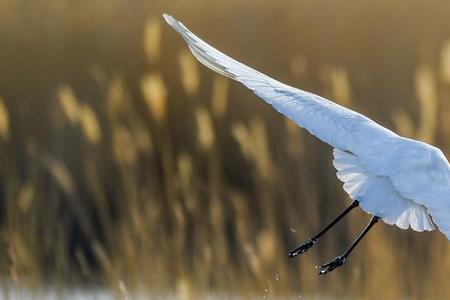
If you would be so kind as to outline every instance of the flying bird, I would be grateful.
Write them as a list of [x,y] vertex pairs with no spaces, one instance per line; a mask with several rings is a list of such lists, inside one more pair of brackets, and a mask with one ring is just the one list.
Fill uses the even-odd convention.
[[431,231],[435,229],[434,223],[446,237],[450,240],[450,164],[440,149],[426,143],[403,137],[382,126],[365,116],[317,95],[284,84],[231,58],[208,44],[194,34],[180,22],[171,16],[164,14],[165,21],[179,33],[188,45],[192,53],[202,64],[216,72],[241,83],[282,114],[333,148],[333,164],[337,171],[337,178],[343,182],[343,188],[353,201],[341,214],[318,233],[289,253],[289,257],[294,257],[309,250],[319,239],[324,234],[353,209],[359,207],[372,216],[370,222],[345,252],[328,263],[319,267],[319,274],[323,275],[343,265],[354,248],[380,219],[385,223],[404,229],[411,228],[415,231]]

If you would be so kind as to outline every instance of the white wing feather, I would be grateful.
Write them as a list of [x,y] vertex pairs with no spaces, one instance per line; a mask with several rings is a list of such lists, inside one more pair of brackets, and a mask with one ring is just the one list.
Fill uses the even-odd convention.
[[[446,159],[440,163],[441,170],[437,173],[441,181],[430,181],[428,177],[436,175],[423,160],[420,154],[436,153],[435,148],[426,144],[403,138],[376,123],[365,116],[334,103],[317,95],[291,87],[275,80],[231,58],[204,42],[173,17],[164,14],[165,20],[184,38],[193,54],[202,64],[219,73],[240,82],[281,113],[320,139],[336,148],[334,164],[338,170],[338,177],[344,182],[344,189],[352,198],[360,200],[363,209],[382,218],[387,224],[395,224],[401,228],[411,227],[415,230],[420,231],[434,229],[428,213],[430,213],[443,232],[450,238],[450,209],[450,199],[441,199],[443,194],[442,185],[446,185],[446,191],[450,190],[450,168]],[[422,182],[416,181],[414,190],[404,182],[414,180],[415,176],[423,176]],[[410,168],[417,160],[423,164],[420,170]],[[439,207],[449,206],[445,212],[439,211]],[[424,193],[423,190],[432,190],[435,187],[435,192]],[[412,148],[418,152],[405,153]],[[352,158],[358,159],[357,164]],[[351,156],[345,156],[349,152]]]
[[337,176],[340,180],[344,182],[344,189],[352,199],[358,200],[362,209],[371,214],[381,217],[385,223],[392,225],[396,224],[399,228],[406,229],[410,227],[416,231],[429,231],[435,228],[428,214],[425,206],[417,204],[412,201],[405,198],[396,191],[388,177],[384,176],[378,176],[371,174],[358,157],[350,153],[338,149],[334,149],[334,157],[333,164],[338,171]]

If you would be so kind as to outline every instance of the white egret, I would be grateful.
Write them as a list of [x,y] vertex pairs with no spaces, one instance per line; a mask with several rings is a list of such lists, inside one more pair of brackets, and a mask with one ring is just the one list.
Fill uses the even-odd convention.
[[294,88],[273,79],[229,57],[206,43],[191,32],[181,23],[172,17],[164,14],[165,21],[178,32],[187,43],[194,56],[207,67],[244,85],[278,111],[315,136],[333,147],[334,160],[333,164],[337,171],[337,177],[344,183],[343,188],[353,200],[352,204],[319,233],[288,254],[292,258],[310,249],[320,237],[357,205],[373,216],[368,225],[343,255],[320,267],[319,275],[325,274],[344,264],[351,251],[379,219],[390,225],[395,225],[403,229],[411,228],[416,231],[430,231],[434,229],[434,223],[450,240],[450,165],[443,153],[437,148],[423,142],[402,137],[378,124],[365,116],[314,94]]

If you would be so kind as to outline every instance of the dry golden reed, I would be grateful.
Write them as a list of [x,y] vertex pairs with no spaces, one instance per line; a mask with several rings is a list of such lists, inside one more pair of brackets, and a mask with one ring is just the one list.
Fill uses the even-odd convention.
[[212,102],[211,104],[212,108],[212,112],[217,119],[222,119],[225,115],[227,110],[228,102],[228,98],[229,80],[222,76],[215,76],[212,89]]
[[302,147],[303,142],[302,137],[302,129],[296,124],[292,121],[286,118],[284,122],[287,134],[286,141],[286,148],[288,152],[293,158],[297,158],[297,159],[301,158],[304,153],[303,146]]
[[70,172],[62,161],[47,155],[42,156],[42,163],[62,189],[67,195],[73,195],[76,189],[76,185],[73,178],[70,173]]
[[231,131],[234,138],[237,142],[240,147],[241,152],[246,159],[249,160],[253,159],[255,150],[251,140],[251,137],[248,129],[243,122],[235,122],[231,124]]
[[89,105],[85,103],[79,103],[76,97],[74,92],[69,85],[63,85],[58,88],[57,93],[58,98],[60,107],[72,125],[76,125],[79,124],[83,133],[88,141],[92,144],[97,144],[101,141],[102,135],[101,130],[97,116],[93,109]]
[[411,138],[415,138],[415,130],[413,121],[406,111],[402,110],[398,109],[400,110],[396,110],[392,113],[392,117],[397,132],[403,136]]
[[152,141],[150,133],[148,131],[142,123],[136,120],[135,119],[133,123],[132,121],[132,127],[131,132],[132,130],[133,141],[136,147],[141,153],[145,155],[149,155],[152,153],[153,149],[153,141]]
[[176,285],[176,291],[177,299],[184,300],[188,300],[193,299],[192,289],[191,285],[188,280],[189,279],[183,278],[181,278],[177,280]]
[[117,280],[116,278],[117,274],[114,266],[105,250],[103,246],[96,241],[92,241],[92,248],[96,257],[98,258],[98,260],[102,266],[108,276],[111,276],[112,278]]
[[167,88],[160,73],[152,73],[142,78],[140,84],[142,92],[148,108],[151,115],[156,121],[161,122],[165,120],[167,111]]
[[327,66],[322,67],[320,74],[323,82],[328,92],[330,98],[342,105],[348,107],[352,105],[351,98],[351,89],[349,76],[347,71],[343,67],[335,66]]
[[[442,103],[441,112],[440,123],[441,135],[445,137],[446,137],[450,136],[450,122],[447,121],[450,119],[450,101],[445,101],[447,102]],[[444,143],[445,148],[444,149],[444,154],[449,155],[450,153],[450,141],[449,139],[445,139],[443,143]]]
[[215,137],[213,125],[210,113],[205,107],[201,107],[197,109],[195,114],[196,118],[198,138],[199,144],[205,151],[211,150]]
[[155,17],[148,20],[145,25],[143,43],[144,41],[144,47],[147,58],[150,63],[155,63],[159,60],[161,51],[161,46],[162,26],[160,18],[155,18]]
[[64,113],[68,119],[72,124],[76,124],[80,119],[81,109],[78,101],[76,97],[74,92],[70,86],[66,85],[63,85],[58,88],[57,93],[58,100],[61,108]]
[[423,141],[433,143],[436,127],[438,102],[438,98],[436,88],[436,82],[435,75],[429,66],[420,66],[417,70],[415,80],[416,91],[420,105],[421,111],[419,126],[417,136]]
[[92,270],[88,261],[85,255],[81,249],[79,248],[78,247],[75,251],[76,260],[80,267],[80,270],[83,276],[87,277],[91,277],[92,275]]
[[20,209],[25,213],[29,210],[32,204],[33,198],[35,193],[35,189],[32,183],[31,182],[27,182],[21,187],[20,192],[18,196],[17,202]]
[[9,115],[8,110],[2,98],[0,96],[0,136],[2,140],[6,141],[9,139],[10,135],[10,119]]
[[129,300],[130,298],[129,292],[127,286],[126,286],[124,281],[123,280],[119,280],[117,283],[117,288],[120,300]]
[[250,120],[250,126],[251,142],[253,145],[253,157],[255,161],[258,172],[262,177],[267,179],[276,177],[275,171],[275,167],[273,164],[271,157],[271,151],[269,146],[268,135],[266,130],[266,126],[264,122],[261,118],[254,118]]
[[450,40],[446,42],[442,48],[441,53],[440,62],[439,67],[440,65],[440,74],[442,79],[446,84],[450,84]]
[[114,76],[111,80],[108,86],[107,104],[107,108],[108,114],[110,118],[114,119],[114,121],[127,111],[127,106],[128,108],[127,101],[126,90],[124,86],[123,79],[119,76]]
[[7,237],[8,239],[8,251],[10,263],[10,275],[12,280],[17,283],[26,283],[30,284],[29,280],[34,278],[33,273],[37,272],[39,267],[37,264],[35,257],[33,257],[32,249],[25,238],[26,237],[19,234],[20,233],[9,232]]
[[332,88],[332,93],[337,102],[345,106],[351,106],[351,89],[349,77],[348,72],[344,68],[340,67],[335,67],[330,70],[330,80]]
[[198,67],[198,63],[192,55],[188,50],[183,50],[179,52],[178,59],[180,71],[181,80],[183,87],[185,91],[188,95],[193,96],[198,92],[200,84],[200,79]]
[[122,126],[117,126],[113,132],[113,150],[116,161],[123,164],[128,165],[133,165],[136,161],[138,156],[137,151],[133,137],[129,131]]
[[179,173],[182,186],[184,189],[188,189],[191,183],[193,174],[193,164],[191,156],[187,153],[183,152],[179,154],[177,162],[178,171]]
[[102,138],[102,134],[99,122],[96,114],[92,108],[87,104],[82,104],[80,110],[80,121],[82,130],[85,136],[90,143],[95,145],[100,142]]

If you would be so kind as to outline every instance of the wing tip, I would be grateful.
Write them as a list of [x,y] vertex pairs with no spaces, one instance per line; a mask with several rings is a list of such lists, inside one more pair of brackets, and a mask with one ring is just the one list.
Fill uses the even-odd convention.
[[167,24],[168,24],[177,31],[180,32],[180,27],[182,27],[182,24],[176,19],[172,16],[168,14],[164,13],[163,12],[163,17]]
[[175,18],[170,15],[166,13],[163,13],[163,17],[167,23],[171,25],[171,24],[176,22]]
[[168,14],[164,13],[163,12],[163,17],[167,24],[169,25],[176,31],[187,41],[188,41],[188,37],[191,33],[184,25],[183,23],[182,23],[172,16]]

